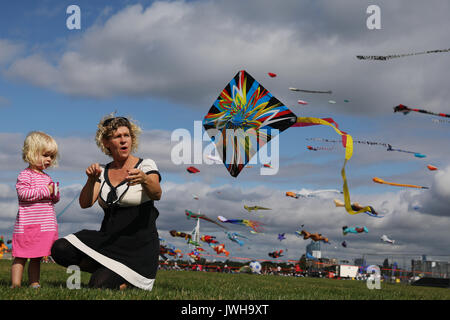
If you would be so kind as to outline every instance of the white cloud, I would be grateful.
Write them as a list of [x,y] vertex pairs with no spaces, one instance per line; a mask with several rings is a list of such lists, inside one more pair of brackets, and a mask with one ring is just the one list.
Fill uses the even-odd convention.
[[[238,70],[245,69],[271,87],[286,104],[295,103],[296,97],[286,91],[289,86],[301,86],[313,89],[332,89],[336,98],[353,100],[341,111],[351,113],[366,113],[383,112],[381,106],[391,106],[399,103],[422,104],[426,103],[437,111],[441,110],[450,97],[441,72],[449,62],[444,55],[410,57],[392,62],[363,62],[356,59],[356,54],[389,54],[395,51],[426,50],[418,46],[418,37],[426,42],[421,45],[432,49],[441,46],[445,28],[437,24],[449,22],[442,9],[433,11],[437,16],[422,15],[423,4],[407,2],[410,10],[387,2],[383,4],[385,27],[388,31],[368,31],[365,26],[365,7],[360,1],[337,6],[328,2],[318,2],[310,6],[294,2],[283,2],[268,12],[273,5],[269,2],[250,2],[242,9],[242,3],[223,1],[156,2],[145,8],[140,5],[129,6],[111,16],[103,23],[88,27],[79,40],[75,39],[55,63],[48,61],[42,53],[15,60],[6,71],[10,76],[28,81],[36,85],[72,95],[102,98],[120,95],[160,97],[197,106],[211,103],[218,93]],[[398,23],[399,16],[402,22],[422,20],[421,27],[411,32],[403,32],[408,27]],[[272,81],[264,77],[268,71],[279,73],[278,79]],[[398,97],[409,97],[404,101],[398,101]]]

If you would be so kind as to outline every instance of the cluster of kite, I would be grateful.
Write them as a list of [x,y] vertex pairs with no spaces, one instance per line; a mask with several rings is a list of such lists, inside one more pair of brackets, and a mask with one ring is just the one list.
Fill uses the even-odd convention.
[[[417,152],[395,148],[390,144],[380,142],[362,141],[356,141],[347,133],[340,130],[338,124],[331,118],[298,117],[244,70],[240,70],[220,93],[203,120],[203,127],[216,147],[219,157],[207,157],[212,160],[223,163],[231,176],[236,178],[245,167],[255,154],[278,134],[292,127],[304,127],[318,125],[325,125],[330,127],[342,138],[337,141],[321,139],[325,142],[340,142],[345,150],[345,155],[341,173],[343,183],[342,190],[323,190],[323,192],[336,192],[344,195],[344,201],[334,200],[336,207],[343,207],[351,215],[365,213],[372,217],[382,218],[372,206],[362,206],[355,202],[351,202],[345,170],[346,165],[352,156],[354,143],[384,146],[387,151],[394,151],[414,154],[415,157],[422,158],[427,156]],[[228,219],[221,215],[216,218],[223,224],[235,224],[250,227],[250,233],[261,233],[261,222],[247,219]],[[329,243],[327,238],[318,233],[310,233],[304,229],[295,233],[302,238]],[[285,195],[296,199],[319,196],[320,192],[296,192],[288,191]],[[289,90],[309,94],[332,94],[332,90],[316,90],[302,89],[290,87]],[[249,239],[237,233],[225,231],[228,239],[243,246],[243,239]],[[390,185],[426,189],[426,187],[391,182],[375,177],[374,182]],[[190,218],[208,221],[227,229],[216,221],[209,218],[186,210],[186,215]],[[402,112],[406,114],[412,111],[433,114],[424,110],[413,109],[400,105],[394,108],[394,112]],[[212,237],[205,241],[210,245],[215,245],[216,252],[223,252],[225,244],[220,244]],[[356,232],[368,232],[367,227],[357,227],[349,228],[345,226],[344,234]],[[269,208],[245,205],[244,207],[249,213],[261,210],[272,210]],[[364,57],[358,56],[359,59],[385,60],[395,56],[375,57]],[[330,148],[307,146],[310,151],[327,150],[333,150]],[[194,174],[200,172],[196,167],[188,167],[187,172]],[[222,139],[228,135],[226,130],[233,130],[233,139]],[[279,234],[278,239],[281,241],[285,239],[285,234]],[[298,100],[299,104],[307,105],[308,101]],[[276,73],[268,72],[271,78],[277,77]],[[270,164],[263,164],[267,168],[271,168]],[[427,167],[431,170],[436,170],[436,167]],[[337,102],[333,100],[328,100],[332,104]],[[437,114],[440,116],[449,117],[444,114]],[[198,200],[197,195],[193,198]]]

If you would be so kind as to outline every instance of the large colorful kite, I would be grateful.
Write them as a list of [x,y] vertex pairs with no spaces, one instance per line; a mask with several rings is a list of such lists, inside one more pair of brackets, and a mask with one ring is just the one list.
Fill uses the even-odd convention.
[[358,55],[357,58],[361,60],[376,60],[383,61],[395,58],[399,58],[403,57],[419,55],[434,53],[442,53],[449,52],[450,50],[450,49],[441,49],[437,50],[431,50],[420,52],[415,53],[399,54],[390,55],[382,56],[368,56]]
[[290,127],[304,127],[314,125],[324,125],[331,126],[342,138],[342,143],[345,149],[345,160],[341,172],[346,211],[354,215],[368,210],[354,212],[351,207],[345,171],[346,164],[353,154],[353,140],[351,136],[338,129],[338,125],[330,118],[298,117],[277,99],[244,70],[240,70],[221,92],[203,120],[203,127],[213,141],[222,160],[231,176],[237,177],[244,167],[257,152],[275,136]]
[[258,151],[275,136],[274,129],[282,132],[296,122],[297,117],[285,106],[244,70],[238,72],[235,76],[222,91],[203,120],[203,127],[215,144],[218,152],[231,176],[237,177],[243,168]]

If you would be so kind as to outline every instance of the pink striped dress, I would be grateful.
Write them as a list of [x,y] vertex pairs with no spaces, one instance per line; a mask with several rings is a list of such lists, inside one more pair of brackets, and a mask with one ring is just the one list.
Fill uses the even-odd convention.
[[17,180],[16,187],[19,205],[19,210],[17,215],[13,233],[12,246],[12,254],[14,257],[27,258],[36,258],[50,255],[53,242],[58,239],[58,230],[54,206],[59,200],[59,193],[57,196],[51,195],[47,187],[52,181],[51,177],[45,173],[39,173],[28,168],[20,173]]

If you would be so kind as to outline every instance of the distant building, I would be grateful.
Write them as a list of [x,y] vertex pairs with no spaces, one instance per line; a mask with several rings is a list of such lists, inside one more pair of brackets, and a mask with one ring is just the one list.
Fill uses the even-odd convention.
[[321,246],[319,241],[316,242],[311,240],[310,245],[309,243],[306,247],[306,253],[318,259],[322,258],[321,257]]
[[414,276],[428,277],[439,278],[450,278],[450,263],[447,261],[430,261],[422,259],[423,260],[411,260],[411,266]]

